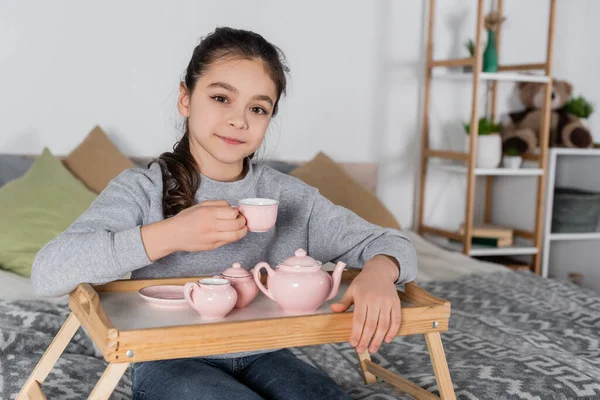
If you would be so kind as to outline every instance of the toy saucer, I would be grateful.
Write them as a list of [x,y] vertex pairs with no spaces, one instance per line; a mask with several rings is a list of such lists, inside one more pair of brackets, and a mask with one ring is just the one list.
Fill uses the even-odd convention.
[[138,293],[142,298],[150,303],[165,306],[178,306],[187,305],[187,301],[184,296],[183,290],[183,286],[175,285],[154,285],[145,287],[139,290]]

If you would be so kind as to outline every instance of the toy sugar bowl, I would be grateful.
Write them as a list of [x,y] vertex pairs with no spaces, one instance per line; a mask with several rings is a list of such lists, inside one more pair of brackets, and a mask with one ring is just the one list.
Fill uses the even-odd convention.
[[216,320],[224,318],[234,307],[237,301],[238,296],[236,291],[228,280],[218,277],[200,279],[198,282],[187,282],[184,286],[184,296],[190,306],[196,310],[204,320]]
[[237,300],[235,308],[244,308],[254,300],[258,292],[258,288],[251,273],[247,271],[238,263],[234,263],[231,267],[225,270],[221,275],[221,277],[228,280],[237,293]]

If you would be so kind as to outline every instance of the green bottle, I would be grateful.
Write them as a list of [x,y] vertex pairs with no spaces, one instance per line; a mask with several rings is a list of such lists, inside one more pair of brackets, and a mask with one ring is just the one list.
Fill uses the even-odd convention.
[[483,65],[482,72],[498,72],[498,57],[496,45],[496,32],[488,29],[488,40],[486,48],[483,54]]

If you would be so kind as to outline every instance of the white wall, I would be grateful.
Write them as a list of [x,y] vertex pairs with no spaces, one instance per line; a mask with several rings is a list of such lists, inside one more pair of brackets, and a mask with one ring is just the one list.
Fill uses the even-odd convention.
[[[405,227],[412,225],[415,183],[418,161],[425,1],[410,0],[258,1],[107,1],[91,3],[72,1],[34,1],[0,2],[0,153],[38,153],[45,145],[58,154],[67,154],[96,123],[101,125],[126,155],[155,155],[170,148],[178,135],[179,121],[175,106],[178,83],[199,37],[221,24],[255,30],[285,50],[292,71],[289,94],[270,132],[265,157],[289,160],[308,160],[320,149],[340,161],[382,162],[380,196]],[[599,80],[592,72],[597,56],[587,39],[600,33],[592,18],[600,9],[594,0],[559,2],[555,67],[556,75],[570,79],[578,91],[599,102]],[[505,0],[508,15],[501,57],[507,62],[537,62],[543,58],[548,0]],[[432,144],[456,147],[462,139],[459,121],[468,117],[469,86],[436,82],[432,111]],[[464,56],[462,43],[474,34],[475,0],[438,0],[436,57]],[[464,208],[461,183],[447,185],[458,178],[432,176],[426,215],[430,223],[455,228]],[[591,123],[600,127],[597,114]]]

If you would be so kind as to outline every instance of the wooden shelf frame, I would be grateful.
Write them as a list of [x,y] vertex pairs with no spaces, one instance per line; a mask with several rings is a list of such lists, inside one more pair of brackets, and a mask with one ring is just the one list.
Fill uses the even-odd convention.
[[[484,28],[484,0],[476,0],[477,6],[475,51],[473,57],[444,60],[433,60],[433,44],[436,0],[429,0],[428,17],[423,105],[421,128],[421,156],[419,193],[417,205],[416,226],[420,234],[430,233],[435,230],[444,237],[458,240],[454,232],[434,228],[425,224],[424,215],[427,173],[430,159],[435,158],[464,161],[467,178],[466,200],[464,221],[465,233],[457,237],[462,243],[462,253],[471,255],[473,226],[476,175],[486,175],[484,223],[492,223],[492,200],[494,176],[511,174],[481,174],[476,167],[479,109],[478,98],[483,74],[482,70],[483,56],[482,32]],[[431,149],[429,144],[431,84],[434,67],[459,67],[472,66],[471,78],[472,88],[472,102],[470,118],[471,133],[469,137],[469,152],[460,152]],[[524,159],[537,162],[539,171],[532,175],[537,180],[536,205],[534,228],[532,232],[519,231],[532,240],[536,251],[532,253],[532,269],[536,274],[540,275],[543,237],[545,193],[547,177],[549,131],[552,84],[552,64],[556,11],[556,0],[549,0],[550,9],[546,48],[546,59],[544,63],[500,65],[498,76],[506,72],[539,70],[543,72],[539,79],[543,81],[545,93],[541,115],[541,134],[538,154],[525,154]],[[497,121],[497,86],[498,80],[488,76],[491,81],[491,100],[490,113],[492,120]],[[501,25],[496,33],[496,46],[499,53],[501,44]],[[502,15],[503,9],[503,0],[497,0],[496,10]]]
[[[479,81],[489,81],[493,82],[500,81],[523,82],[535,82],[546,83],[551,79],[548,76],[539,74],[525,74],[507,71],[508,72],[481,72],[479,75]],[[472,79],[473,73],[471,72],[463,72],[451,70],[445,71],[436,71],[433,76],[437,79],[452,79],[456,80],[459,79],[463,80]]]
[[[71,313],[23,386],[16,399],[45,399],[41,387],[56,362],[80,326],[84,328],[86,332],[101,351],[108,366],[91,393],[89,399],[108,399],[131,362],[138,362],[233,353],[244,351],[261,350],[344,342],[349,341],[352,328],[353,312],[318,314],[240,321],[226,321],[213,323],[127,330],[117,330],[101,305],[99,292],[112,292],[136,291],[143,287],[157,284],[180,285],[203,278],[199,277],[140,280],[122,280],[96,286],[81,284],[68,296]],[[362,375],[365,384],[375,383],[379,377],[399,390],[410,394],[418,399],[456,399],[441,339],[440,333],[448,331],[451,303],[435,296],[411,282],[405,285],[405,292],[397,291],[402,304],[402,323],[397,336],[424,334],[427,343],[438,388],[440,393],[439,397],[398,375],[372,362],[369,353],[357,354]],[[359,273],[356,269],[343,272],[342,281],[350,281]]]
[[[475,57],[470,57],[468,58],[452,59],[440,60],[436,60],[432,61],[432,67],[452,67],[467,66],[471,66],[475,64]],[[503,65],[498,65],[498,72],[513,71],[523,71],[546,70],[546,63],[539,63],[537,64],[525,64]],[[500,9],[501,6],[497,7]]]

